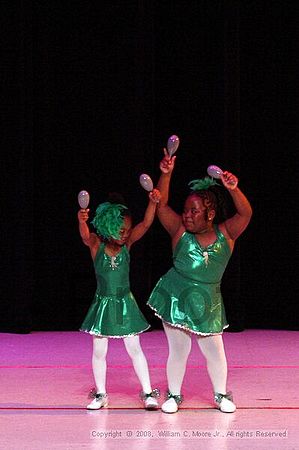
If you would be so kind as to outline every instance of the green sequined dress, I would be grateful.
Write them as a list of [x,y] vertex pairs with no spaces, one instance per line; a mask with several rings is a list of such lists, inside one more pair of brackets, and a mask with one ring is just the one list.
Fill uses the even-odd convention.
[[105,244],[101,243],[94,261],[94,266],[97,283],[97,289],[93,301],[81,326],[80,330],[95,335],[106,337],[121,338],[141,333],[151,327],[141,312],[133,295],[130,290],[129,275],[130,255],[126,246],[123,246],[116,257],[112,258],[105,253]]
[[217,237],[214,243],[204,248],[198,243],[194,234],[188,232],[184,232],[174,250],[173,255],[173,267],[160,279],[152,292],[147,304],[154,310],[156,315],[171,326],[178,327],[199,335],[207,335],[220,334],[228,326],[225,313],[220,287],[223,274],[231,255],[231,251],[225,237],[215,225],[214,229]]

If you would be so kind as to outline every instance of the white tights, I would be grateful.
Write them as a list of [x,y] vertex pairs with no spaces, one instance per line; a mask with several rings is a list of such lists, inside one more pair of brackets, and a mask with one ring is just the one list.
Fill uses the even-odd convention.
[[[177,395],[181,394],[181,388],[185,374],[187,361],[191,348],[192,341],[191,334],[181,329],[173,327],[163,323],[164,328],[168,342],[169,350],[169,354],[166,368],[167,372],[168,388],[171,393]],[[210,336],[196,336],[197,343],[205,358],[207,363],[207,370],[215,393],[216,392],[226,394],[227,370],[227,364],[223,342],[222,335],[212,335]]]
[[[152,391],[147,361],[141,347],[139,337],[136,335],[123,338],[124,344],[129,356],[132,359],[133,367],[142,387],[143,392],[148,393]],[[106,356],[108,348],[108,338],[103,337],[93,336],[93,343],[92,366],[94,378],[98,394],[99,393],[106,393],[106,373],[107,371]]]

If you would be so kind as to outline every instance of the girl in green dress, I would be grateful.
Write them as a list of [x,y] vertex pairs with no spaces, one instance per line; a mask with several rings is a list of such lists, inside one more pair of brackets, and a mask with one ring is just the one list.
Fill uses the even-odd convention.
[[168,198],[171,175],[174,168],[176,156],[170,157],[164,149],[165,156],[160,165],[161,175],[158,185],[161,195],[157,213],[160,221],[171,237],[173,253],[173,267],[159,280],[150,297],[148,304],[162,320],[169,347],[167,366],[168,391],[166,400],[162,407],[162,411],[168,413],[176,413],[182,400],[181,389],[189,353],[191,349],[191,336],[194,335],[201,350],[206,359],[208,372],[213,386],[216,405],[223,412],[234,412],[236,407],[226,389],[227,373],[227,365],[222,336],[223,330],[227,325],[220,287],[222,276],[232,253],[235,241],[246,228],[251,218],[252,210],[248,200],[239,188],[237,176],[225,171],[221,177],[222,184],[228,191],[232,198],[236,211],[232,217],[217,225],[213,224],[217,210],[217,198],[211,187],[217,182],[208,177],[190,182],[192,192],[186,199],[182,216],[175,213],[168,205]]
[[157,204],[160,198],[160,192],[155,188],[149,195],[149,203],[142,222],[132,228],[132,220],[129,210],[121,203],[104,202],[97,208],[95,217],[92,222],[97,233],[90,232],[87,222],[89,217],[89,209],[82,209],[78,211],[79,230],[83,243],[89,247],[94,266],[97,283],[97,288],[93,301],[80,329],[93,335],[93,345],[92,366],[96,389],[93,394],[94,398],[86,408],[90,409],[99,409],[108,405],[108,396],[106,390],[106,358],[109,338],[123,338],[125,347],[132,360],[134,369],[142,387],[141,397],[146,409],[158,409],[157,398],[159,394],[157,389],[152,390],[147,362],[139,341],[139,334],[147,330],[150,326],[140,310],[130,289],[129,276],[130,256],[129,252],[132,245],[146,233],[154,219]]

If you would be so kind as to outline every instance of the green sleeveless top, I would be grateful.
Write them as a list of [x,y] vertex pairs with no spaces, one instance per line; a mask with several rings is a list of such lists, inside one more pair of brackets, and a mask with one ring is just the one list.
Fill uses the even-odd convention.
[[101,242],[94,261],[94,266],[97,284],[97,288],[94,298],[80,329],[91,334],[105,337],[120,338],[141,333],[150,327],[148,323],[140,310],[134,297],[130,289],[129,275],[130,259],[130,255],[126,246],[121,247],[120,251],[116,257],[110,257],[105,252],[105,244]]
[[188,232],[184,232],[174,250],[173,255],[173,266],[158,282],[150,296],[148,304],[155,312],[157,316],[170,325],[181,328],[199,335],[206,335],[219,334],[228,326],[226,318],[220,287],[222,277],[232,253],[225,237],[215,225],[216,241],[205,248],[198,243],[194,234]]

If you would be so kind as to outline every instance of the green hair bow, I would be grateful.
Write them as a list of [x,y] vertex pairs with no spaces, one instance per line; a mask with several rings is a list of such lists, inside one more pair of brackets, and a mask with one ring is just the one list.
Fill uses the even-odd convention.
[[101,204],[100,204],[96,210],[96,215],[91,223],[95,228],[98,234],[105,239],[113,238],[118,240],[120,236],[120,230],[123,224],[123,211],[128,208],[121,204],[106,202]]
[[206,190],[210,187],[216,185],[220,185],[215,180],[207,176],[205,178],[192,180],[187,184],[189,185],[191,190],[193,191]]

